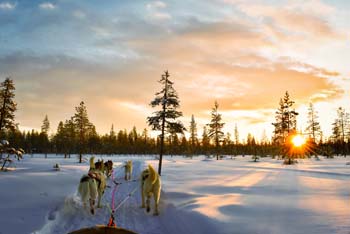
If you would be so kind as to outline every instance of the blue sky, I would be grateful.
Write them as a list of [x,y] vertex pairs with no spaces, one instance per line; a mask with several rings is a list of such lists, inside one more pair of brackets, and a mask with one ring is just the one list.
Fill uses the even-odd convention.
[[299,128],[305,128],[305,107],[312,101],[317,109],[327,110],[327,114],[320,113],[320,120],[325,132],[329,134],[336,110],[340,105],[349,111],[349,70],[347,62],[350,58],[348,17],[350,8],[348,1],[323,1],[319,0],[303,1],[222,0],[204,1],[88,1],[84,0],[40,1],[0,1],[0,79],[10,76],[14,79],[17,88],[16,97],[18,104],[17,119],[22,129],[39,128],[44,117],[47,113],[55,131],[58,121],[70,118],[81,100],[86,101],[91,120],[95,123],[99,132],[107,132],[112,124],[121,129],[130,129],[135,125],[139,129],[146,127],[146,119],[153,111],[148,105],[159,88],[157,82],[164,70],[168,69],[179,93],[185,124],[190,121],[190,117],[193,113],[200,127],[209,122],[211,108],[217,99],[227,125],[225,130],[232,133],[235,123],[239,126],[243,139],[249,131],[259,138],[265,128],[268,135],[272,132],[271,125],[280,98],[287,89],[301,112]]

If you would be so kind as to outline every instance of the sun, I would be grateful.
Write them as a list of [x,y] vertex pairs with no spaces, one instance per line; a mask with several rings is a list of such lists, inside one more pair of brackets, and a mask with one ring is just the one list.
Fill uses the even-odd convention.
[[303,145],[305,142],[305,138],[303,136],[299,135],[295,135],[292,140],[292,142],[295,147],[299,147]]

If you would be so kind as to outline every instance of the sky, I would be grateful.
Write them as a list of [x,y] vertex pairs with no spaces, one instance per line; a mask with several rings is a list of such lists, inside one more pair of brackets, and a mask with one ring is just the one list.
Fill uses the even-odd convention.
[[95,124],[99,133],[108,133],[113,123],[115,129],[131,129],[134,125],[140,131],[147,126],[146,119],[157,109],[152,109],[149,104],[161,88],[158,81],[167,69],[180,98],[180,109],[183,113],[182,122],[188,127],[193,113],[198,126],[199,135],[205,124],[210,123],[210,113],[216,100],[219,104],[219,110],[226,124],[224,131],[233,134],[236,123],[242,139],[250,132],[259,140],[265,130],[267,137],[272,134],[275,115],[280,99],[287,90],[295,102],[294,106],[299,113],[298,129],[305,130],[307,107],[311,101],[318,113],[322,130],[326,136],[331,134],[331,125],[336,117],[336,109],[341,106],[350,113],[350,68],[348,64],[350,60],[349,28],[350,2],[332,0],[289,1],[261,0],[216,0],[162,1],[82,0],[30,1],[22,0],[12,1],[0,1],[0,80],[9,76],[15,81],[17,106],[16,119],[22,130],[39,129],[45,116],[49,118],[53,133],[59,122],[70,118],[81,101],[86,103],[90,120]]

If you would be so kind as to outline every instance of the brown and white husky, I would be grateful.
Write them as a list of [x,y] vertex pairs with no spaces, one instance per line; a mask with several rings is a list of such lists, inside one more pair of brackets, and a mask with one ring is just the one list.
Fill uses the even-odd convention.
[[95,165],[94,161],[94,157],[90,157],[90,168],[89,172],[81,177],[78,189],[78,192],[82,200],[84,207],[86,207],[87,200],[89,200],[91,213],[94,214],[95,210],[94,209],[96,198],[98,198],[98,200],[97,207],[101,208],[101,199],[104,193],[104,192],[106,185],[106,179],[104,174],[102,170],[103,166],[102,167],[103,162],[97,162]]

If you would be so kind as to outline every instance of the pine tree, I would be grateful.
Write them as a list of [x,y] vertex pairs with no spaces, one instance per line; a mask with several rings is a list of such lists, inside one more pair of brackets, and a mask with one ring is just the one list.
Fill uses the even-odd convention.
[[235,140],[235,144],[238,145],[239,143],[239,133],[238,129],[237,124],[235,124],[234,133]]
[[41,132],[42,132],[48,135],[50,127],[50,123],[48,119],[48,117],[46,114],[45,117],[43,121],[43,123],[41,127]]
[[71,119],[65,121],[64,128],[65,140],[65,144],[67,149],[68,157],[70,158],[71,153],[76,152],[77,136],[76,126],[74,122],[74,118],[72,116]]
[[16,127],[15,121],[15,117],[14,113],[17,109],[17,105],[14,100],[15,95],[14,90],[15,92],[15,87],[12,79],[6,77],[5,81],[0,84],[0,133],[1,135],[3,133],[3,129],[8,130],[14,130]]
[[154,130],[161,131],[160,138],[160,154],[159,161],[158,174],[161,175],[162,160],[164,148],[164,139],[166,133],[182,133],[186,129],[180,121],[176,121],[176,119],[182,116],[182,112],[176,110],[179,106],[179,99],[176,91],[173,87],[173,83],[169,79],[170,75],[168,71],[165,71],[159,83],[163,86],[161,91],[157,93],[155,99],[149,104],[153,107],[161,106],[161,110],[154,112],[154,116],[148,117],[147,119],[148,123],[152,128]]
[[320,138],[321,134],[321,129],[320,124],[317,120],[318,118],[317,113],[318,112],[314,110],[314,107],[312,103],[309,104],[308,113],[308,118],[307,123],[306,132],[312,140],[314,142],[316,142],[316,138]]
[[208,135],[208,132],[206,126],[203,127],[202,140],[202,149],[204,154],[207,155],[209,153],[210,143],[210,139]]
[[41,127],[40,139],[42,148],[45,154],[45,158],[47,158],[47,154],[48,148],[50,142],[49,140],[48,133],[50,128],[50,124],[48,118],[48,116],[46,115],[43,121],[43,125]]
[[266,145],[264,144],[268,144],[269,141],[266,133],[266,131],[264,128],[261,138],[261,144]]
[[337,117],[334,122],[333,125],[333,136],[332,136],[336,145],[336,148],[340,148],[343,155],[346,156],[345,141],[348,134],[350,130],[349,117],[349,113],[346,112],[344,108],[340,107],[339,107],[337,111]]
[[116,133],[114,129],[114,125],[112,124],[110,132],[108,136],[107,151],[108,154],[112,154],[116,152],[115,151],[117,146],[117,138]]
[[56,149],[56,153],[64,153],[64,157],[66,158],[66,151],[64,141],[64,125],[62,121],[60,121],[58,125],[56,133],[53,138],[54,145]]
[[96,128],[92,123],[89,123],[90,125],[87,130],[87,134],[86,137],[87,141],[87,145],[88,153],[92,154],[96,154],[100,153],[101,149],[100,141],[100,137],[97,133]]
[[222,129],[224,125],[222,122],[221,114],[218,113],[218,108],[219,106],[216,100],[215,102],[213,110],[212,108],[211,117],[211,122],[208,124],[207,124],[209,128],[208,135],[210,139],[212,139],[216,148],[216,152],[217,160],[219,159],[219,151],[220,143],[222,139],[224,136]]
[[190,136],[189,140],[190,144],[190,153],[193,155],[195,153],[196,147],[198,144],[197,126],[197,125],[195,121],[194,117],[192,114],[190,125],[189,132],[190,130]]
[[276,122],[271,124],[275,127],[273,141],[276,143],[281,144],[285,143],[286,139],[290,133],[296,131],[296,117],[298,114],[292,107],[294,103],[290,98],[288,91],[287,90],[283,99],[281,97],[279,104],[280,106],[276,112],[276,117],[275,115]]
[[77,134],[79,141],[79,163],[82,163],[82,157],[84,146],[86,145],[87,141],[88,134],[94,129],[94,127],[90,122],[88,118],[87,108],[86,107],[84,102],[82,101],[79,106],[75,108],[76,112],[73,118],[74,123]]

